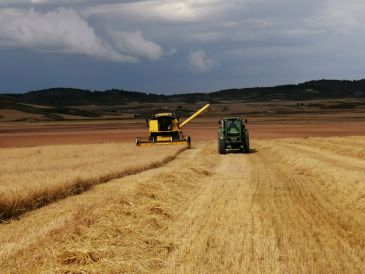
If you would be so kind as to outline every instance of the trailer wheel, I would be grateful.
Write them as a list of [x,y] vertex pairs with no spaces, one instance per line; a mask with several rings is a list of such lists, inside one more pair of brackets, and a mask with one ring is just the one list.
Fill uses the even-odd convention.
[[218,138],[218,153],[221,154],[226,154],[225,141],[224,139]]

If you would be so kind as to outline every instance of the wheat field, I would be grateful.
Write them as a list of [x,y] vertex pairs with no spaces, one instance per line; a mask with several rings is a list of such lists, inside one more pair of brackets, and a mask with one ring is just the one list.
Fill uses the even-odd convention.
[[[159,167],[97,185],[80,195],[71,196],[30,212],[11,222],[0,226],[0,269],[6,273],[28,272],[90,273],[365,273],[365,137],[343,137],[339,138],[322,138],[253,140],[254,151],[249,154],[236,154],[220,155],[216,153],[216,142],[211,142],[198,145],[177,155],[176,159]],[[164,152],[166,148],[158,148],[158,155]]]
[[168,147],[162,150],[152,147],[141,149],[129,144],[101,144],[97,145],[66,145],[23,148],[14,148],[0,149],[0,219],[5,219],[19,215],[27,211],[44,205],[55,200],[71,195],[81,193],[94,185],[127,175],[132,174],[161,165],[173,159],[175,155],[181,151],[180,147]]

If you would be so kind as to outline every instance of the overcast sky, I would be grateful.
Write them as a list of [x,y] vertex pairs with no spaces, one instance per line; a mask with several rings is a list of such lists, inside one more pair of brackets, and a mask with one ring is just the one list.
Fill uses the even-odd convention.
[[192,92],[197,91],[203,92],[235,87],[245,87],[292,83],[315,79],[364,79],[365,65],[365,1],[361,0],[202,0],[153,0],[149,1],[105,0],[0,0],[0,92],[19,92],[52,87],[70,87],[100,90],[114,88],[163,93]]

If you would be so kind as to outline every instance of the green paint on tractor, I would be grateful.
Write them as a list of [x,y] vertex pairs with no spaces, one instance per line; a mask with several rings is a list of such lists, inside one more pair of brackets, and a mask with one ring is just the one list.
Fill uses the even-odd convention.
[[245,120],[240,117],[231,117],[227,118],[223,118],[219,123],[220,125],[218,131],[218,152],[221,154],[226,154],[227,152],[231,152],[236,151],[234,152],[248,153],[250,152],[249,141],[249,133],[247,128],[246,130],[246,124],[247,120]]

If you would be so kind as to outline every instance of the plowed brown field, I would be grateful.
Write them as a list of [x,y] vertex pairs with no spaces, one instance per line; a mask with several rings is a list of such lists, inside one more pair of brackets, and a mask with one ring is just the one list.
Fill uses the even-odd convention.
[[160,167],[98,185],[83,194],[66,198],[32,211],[9,223],[0,225],[0,270],[5,273],[34,272],[89,273],[294,273],[365,273],[365,137],[338,137],[334,138],[312,138],[252,140],[253,153],[218,155],[215,142],[203,143],[180,153],[176,159]]

